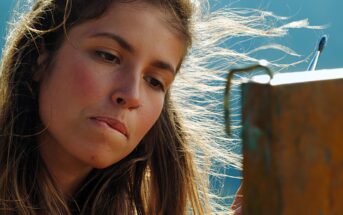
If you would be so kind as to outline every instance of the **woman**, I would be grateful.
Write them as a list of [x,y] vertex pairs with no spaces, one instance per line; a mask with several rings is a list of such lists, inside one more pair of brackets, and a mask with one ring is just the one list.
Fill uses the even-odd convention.
[[[220,147],[217,139],[206,136],[219,126],[214,121],[210,130],[200,123],[192,128],[187,126],[187,113],[184,109],[185,120],[181,117],[172,100],[171,86],[179,72],[192,41],[191,27],[192,5],[186,0],[135,1],[93,0],[37,0],[32,8],[10,34],[2,60],[1,76],[0,203],[0,214],[186,214],[190,212],[197,214],[210,214],[229,211],[229,207],[215,203],[215,197],[209,192],[208,178],[210,171],[211,155],[226,165],[237,160],[227,147]],[[195,139],[192,130],[200,134],[205,131],[204,135]],[[174,84],[183,90],[189,86]],[[201,110],[204,117],[208,105]]]

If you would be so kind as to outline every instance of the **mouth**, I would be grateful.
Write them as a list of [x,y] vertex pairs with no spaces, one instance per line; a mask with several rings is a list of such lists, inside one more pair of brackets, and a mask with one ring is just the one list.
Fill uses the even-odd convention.
[[108,127],[119,132],[125,136],[127,139],[128,137],[128,132],[126,127],[123,123],[118,120],[112,118],[106,117],[91,117],[91,120],[94,120],[98,122],[106,124]]

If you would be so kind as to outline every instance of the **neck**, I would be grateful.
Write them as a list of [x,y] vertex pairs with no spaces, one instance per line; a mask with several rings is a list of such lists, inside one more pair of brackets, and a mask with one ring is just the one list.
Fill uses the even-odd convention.
[[43,160],[57,187],[63,194],[67,198],[73,196],[76,190],[88,174],[93,168],[80,162],[75,160],[72,156],[65,155],[63,156],[60,155],[64,153],[59,153],[60,149],[61,150],[58,144],[53,144],[49,141],[45,141],[41,140],[40,143],[39,149]]

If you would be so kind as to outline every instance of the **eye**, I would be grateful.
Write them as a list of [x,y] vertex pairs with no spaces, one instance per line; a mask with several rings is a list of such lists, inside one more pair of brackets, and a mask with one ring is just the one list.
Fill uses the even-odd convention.
[[121,61],[119,57],[111,53],[104,51],[97,50],[96,52],[95,50],[95,55],[103,60],[107,62],[116,64],[120,64],[120,60]]
[[148,76],[144,77],[144,78],[153,89],[160,90],[164,92],[165,90],[165,88],[161,81],[160,81],[157,79],[150,76]]

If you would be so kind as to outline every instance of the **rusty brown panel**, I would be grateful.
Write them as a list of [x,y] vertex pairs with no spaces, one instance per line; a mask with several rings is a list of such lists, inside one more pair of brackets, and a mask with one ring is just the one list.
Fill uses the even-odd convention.
[[243,208],[244,214],[254,215],[263,214],[281,214],[285,215],[304,214],[338,214],[343,214],[343,206],[342,202],[343,196],[343,79],[330,80],[273,86],[269,84],[246,83],[242,85],[243,117],[243,155],[244,199]]

